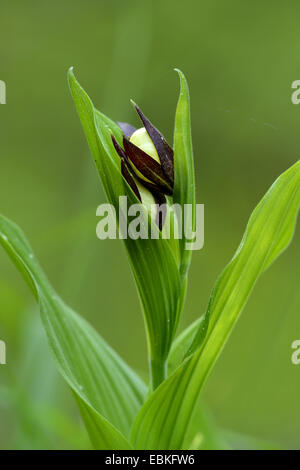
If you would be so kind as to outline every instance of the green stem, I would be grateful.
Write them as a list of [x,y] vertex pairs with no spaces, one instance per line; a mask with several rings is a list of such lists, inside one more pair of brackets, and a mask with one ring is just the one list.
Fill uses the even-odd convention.
[[159,360],[155,359],[151,359],[150,365],[151,381],[151,387],[153,392],[166,378],[167,374],[167,361],[164,359]]

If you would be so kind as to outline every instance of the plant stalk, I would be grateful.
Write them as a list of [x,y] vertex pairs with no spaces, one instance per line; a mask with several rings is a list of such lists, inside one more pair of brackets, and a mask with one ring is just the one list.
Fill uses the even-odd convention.
[[167,373],[167,361],[164,359],[159,360],[155,359],[151,359],[150,364],[151,387],[152,391],[153,391],[166,379]]

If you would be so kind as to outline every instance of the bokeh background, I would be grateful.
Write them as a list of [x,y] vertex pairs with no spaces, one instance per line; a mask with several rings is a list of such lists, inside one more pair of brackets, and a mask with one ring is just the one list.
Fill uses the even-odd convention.
[[[179,84],[173,68],[180,67],[190,83],[194,151],[197,180],[197,202],[205,204],[205,248],[194,255],[186,304],[181,329],[203,312],[216,277],[237,248],[250,213],[276,177],[298,159],[300,154],[300,107],[291,103],[291,83],[300,78],[299,47],[299,2],[191,0],[183,2],[171,0],[151,1],[118,0],[26,1],[0,2],[0,78],[7,83],[7,104],[0,106],[0,211],[22,227],[53,284],[65,300],[87,318],[129,363],[144,374],[147,368],[144,326],[133,280],[121,241],[98,241],[95,235],[97,205],[105,200],[67,85],[66,72],[71,65],[97,107],[113,119],[138,123],[128,99],[133,98],[171,142]],[[220,427],[258,438],[284,448],[300,448],[300,367],[291,364],[291,343],[300,337],[299,226],[291,247],[260,280],[205,388],[203,397],[215,421]],[[89,446],[70,392],[56,372],[31,294],[4,253],[0,251],[0,338],[7,343],[7,365],[0,367],[0,448],[77,448]]]

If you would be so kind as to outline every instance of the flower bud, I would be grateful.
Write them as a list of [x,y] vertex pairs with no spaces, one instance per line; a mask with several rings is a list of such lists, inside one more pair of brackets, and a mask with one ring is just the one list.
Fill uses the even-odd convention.
[[[140,201],[147,206],[155,204],[167,207],[167,202],[166,195],[170,197],[173,193],[174,179],[174,172],[173,151],[162,135],[152,124],[141,111],[135,103],[134,105],[144,126],[137,130],[129,124],[125,123],[118,123],[123,132],[123,149],[117,142],[113,135],[112,140],[115,148],[121,159],[121,170],[124,177]],[[156,222],[161,231],[164,224],[166,215],[166,211],[158,211],[158,217]]]
[[133,134],[131,136],[129,140],[136,146],[138,147],[153,158],[155,160],[159,163],[160,163],[159,157],[156,149],[154,145],[145,128],[146,127],[142,127],[142,128],[135,130]]

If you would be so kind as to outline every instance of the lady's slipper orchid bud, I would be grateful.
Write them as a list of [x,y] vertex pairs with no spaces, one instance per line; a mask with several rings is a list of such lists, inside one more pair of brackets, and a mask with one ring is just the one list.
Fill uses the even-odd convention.
[[155,160],[159,163],[160,163],[159,157],[156,149],[154,145],[145,128],[143,126],[142,128],[135,130],[129,139],[131,143],[138,147],[153,158]]
[[[183,304],[186,284],[186,278],[192,252],[186,250],[185,222],[182,213],[187,203],[195,207],[194,186],[194,172],[190,128],[189,93],[184,75],[179,70],[181,89],[175,117],[174,138],[174,152],[162,135],[152,124],[134,103],[135,108],[142,122],[142,129],[136,129],[129,124],[115,122],[95,108],[89,97],[77,81],[71,69],[69,75],[70,88],[100,176],[109,201],[116,209],[120,207],[120,196],[127,196],[131,205],[140,200],[144,207],[143,213],[150,222],[151,234],[148,227],[148,237],[133,238],[125,236],[124,241],[138,287],[145,318],[151,368],[151,385],[153,390],[165,379],[167,358],[173,341]],[[121,173],[118,169],[119,157],[121,161]],[[120,223],[120,211],[115,212]],[[124,185],[122,179],[126,180],[128,184]],[[174,172],[177,178],[174,182]]]
[[[152,124],[141,111],[135,103],[134,105],[145,127],[141,128],[137,130],[129,124],[125,123],[118,123],[123,132],[123,149],[117,142],[113,135],[112,140],[115,148],[121,159],[121,168],[122,174],[140,201],[144,203],[144,197],[141,196],[146,189],[146,194],[150,191],[153,197],[155,203],[159,205],[166,204],[166,195],[170,196],[173,194],[174,180],[174,156],[173,151],[163,136]],[[157,225],[162,229],[165,217],[160,215]]]

